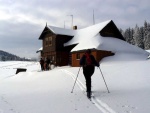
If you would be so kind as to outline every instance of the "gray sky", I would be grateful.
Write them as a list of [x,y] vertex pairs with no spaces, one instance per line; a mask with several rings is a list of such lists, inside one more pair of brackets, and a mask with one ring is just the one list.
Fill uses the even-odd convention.
[[82,28],[87,27],[93,24],[93,9],[95,14],[95,23],[99,23],[108,20],[113,20],[117,27],[124,29],[131,27],[132,29],[137,23],[139,26],[143,26],[145,20],[150,23],[150,0],[0,0],[0,50],[3,50],[12,53],[21,57],[37,57],[36,51],[42,46],[42,41],[38,39],[47,22],[49,26],[50,25],[58,27],[64,27],[64,22],[66,28],[71,28],[71,16],[66,15],[73,15],[73,24],[78,26],[78,29]]

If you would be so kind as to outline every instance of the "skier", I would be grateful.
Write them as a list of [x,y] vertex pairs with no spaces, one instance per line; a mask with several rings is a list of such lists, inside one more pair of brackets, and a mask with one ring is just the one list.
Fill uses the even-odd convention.
[[91,51],[89,48],[88,51],[87,49],[85,53],[80,60],[80,64],[83,68],[83,73],[86,81],[87,95],[88,98],[91,98],[91,77],[93,74],[95,70],[95,66],[99,67],[99,62],[98,64],[94,57],[91,53]]
[[41,71],[45,70],[44,69],[44,60],[42,58],[40,59]]

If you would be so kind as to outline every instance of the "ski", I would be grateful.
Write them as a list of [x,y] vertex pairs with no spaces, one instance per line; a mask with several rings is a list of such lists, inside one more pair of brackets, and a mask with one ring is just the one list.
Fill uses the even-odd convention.
[[92,104],[96,104],[92,101],[93,96],[94,98],[92,91],[91,93],[91,97],[90,99],[87,95],[87,92],[83,90],[84,91],[82,91],[85,96],[86,96],[88,100],[92,102]]

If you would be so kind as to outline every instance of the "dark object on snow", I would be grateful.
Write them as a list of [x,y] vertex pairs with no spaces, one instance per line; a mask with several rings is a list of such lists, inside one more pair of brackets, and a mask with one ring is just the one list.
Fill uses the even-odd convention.
[[27,69],[23,68],[17,68],[16,73],[17,74],[20,72],[26,72]]

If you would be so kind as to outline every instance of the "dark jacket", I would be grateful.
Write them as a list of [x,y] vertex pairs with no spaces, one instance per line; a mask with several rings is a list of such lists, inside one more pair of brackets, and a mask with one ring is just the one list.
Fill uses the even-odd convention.
[[42,59],[40,59],[40,64],[43,65],[44,64],[44,60]]

